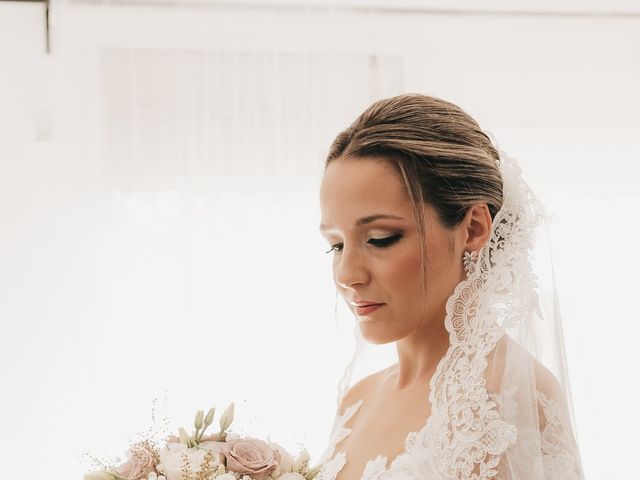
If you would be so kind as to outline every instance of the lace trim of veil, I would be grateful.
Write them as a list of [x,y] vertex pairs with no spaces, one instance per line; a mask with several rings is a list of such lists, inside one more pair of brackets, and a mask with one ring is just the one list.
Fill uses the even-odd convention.
[[506,329],[534,314],[538,308],[538,299],[535,291],[536,280],[528,254],[533,242],[532,232],[548,217],[543,206],[520,177],[521,169],[515,161],[500,150],[500,167],[503,179],[503,206],[496,215],[491,237],[480,252],[472,274],[457,285],[446,305],[445,327],[449,333],[450,347],[431,381],[430,399],[433,410],[425,429],[412,439],[415,443],[410,448],[428,449],[429,453],[426,463],[422,463],[426,474],[439,471],[452,478],[468,478],[487,479],[495,476],[500,456],[517,438],[516,428],[500,418],[496,404],[486,389],[484,373],[487,366],[487,354],[494,348]]

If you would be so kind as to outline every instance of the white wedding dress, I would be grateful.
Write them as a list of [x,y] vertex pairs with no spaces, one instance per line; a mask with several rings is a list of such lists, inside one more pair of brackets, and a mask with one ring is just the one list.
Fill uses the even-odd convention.
[[[424,479],[467,478],[448,475],[441,460],[447,461],[452,457],[446,454],[450,443],[436,441],[448,421],[446,416],[432,414],[420,431],[407,433],[404,451],[389,463],[388,458],[380,454],[367,462],[359,480],[407,480]],[[521,432],[518,443],[520,448],[539,448],[542,462],[538,467],[542,468],[539,478],[559,480],[577,480],[582,478],[580,462],[575,441],[561,414],[561,408],[541,391],[537,391],[537,404],[541,414],[539,424],[542,430],[535,432],[527,438],[526,432]],[[501,411],[500,416],[514,417],[518,411],[506,412],[509,408],[513,409],[515,405],[496,394],[489,394],[485,400],[486,428],[474,432],[476,452],[486,453],[487,462],[481,463],[482,467],[476,469],[477,477],[472,477],[473,463],[466,463],[468,478],[515,478],[503,473],[509,468],[508,461],[517,462],[517,458],[506,455],[502,464],[491,453],[503,450],[505,444],[513,442],[518,435],[514,428],[500,420],[498,415],[491,415],[492,406]],[[348,461],[345,451],[336,451],[336,447],[352,432],[348,424],[365,402],[362,398],[347,407],[334,421],[328,446],[320,459],[323,469],[317,480],[335,480]],[[463,468],[457,472],[465,474]],[[459,447],[466,442],[459,442]],[[536,445],[538,437],[540,442]]]

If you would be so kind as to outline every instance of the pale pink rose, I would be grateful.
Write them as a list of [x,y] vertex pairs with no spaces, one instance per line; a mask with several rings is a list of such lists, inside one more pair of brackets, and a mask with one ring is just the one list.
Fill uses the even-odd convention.
[[112,471],[119,479],[130,480],[138,480],[147,479],[149,472],[156,472],[156,466],[153,452],[141,446],[133,447],[129,460]]
[[259,439],[247,438],[227,442],[222,451],[227,460],[227,469],[236,472],[249,475],[257,480],[264,480],[279,464],[281,454],[267,443]]

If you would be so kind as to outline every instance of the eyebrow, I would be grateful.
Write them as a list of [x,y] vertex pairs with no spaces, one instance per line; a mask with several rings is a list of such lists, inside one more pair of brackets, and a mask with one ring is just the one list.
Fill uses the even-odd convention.
[[[355,227],[359,227],[377,220],[382,219],[388,219],[403,220],[404,218],[399,216],[384,214],[375,214],[371,215],[358,219],[355,223]],[[329,227],[321,223],[319,227],[319,231],[326,231]]]

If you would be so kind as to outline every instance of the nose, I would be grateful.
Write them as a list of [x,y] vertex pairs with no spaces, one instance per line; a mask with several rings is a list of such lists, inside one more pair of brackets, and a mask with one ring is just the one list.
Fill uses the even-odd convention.
[[354,286],[368,283],[370,279],[370,275],[363,253],[357,249],[344,246],[339,256],[336,260],[333,266],[334,274],[334,280],[337,286],[345,289],[354,287]]

